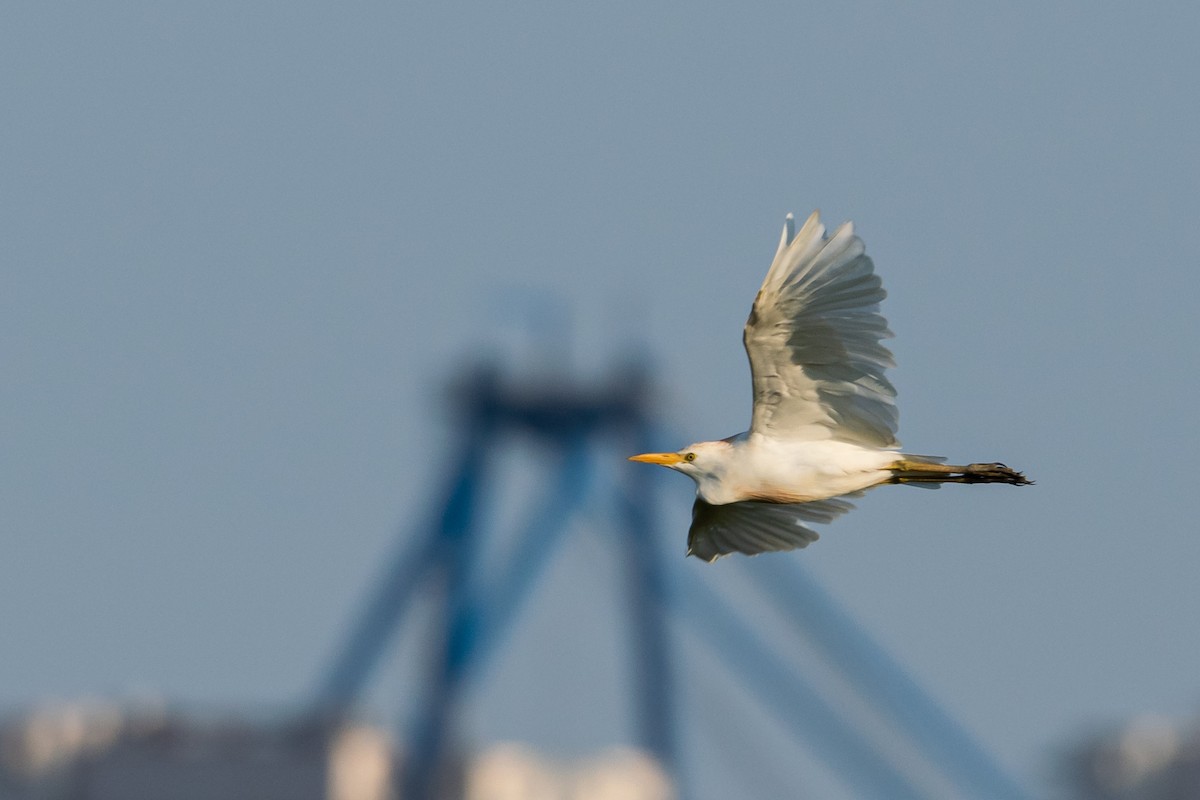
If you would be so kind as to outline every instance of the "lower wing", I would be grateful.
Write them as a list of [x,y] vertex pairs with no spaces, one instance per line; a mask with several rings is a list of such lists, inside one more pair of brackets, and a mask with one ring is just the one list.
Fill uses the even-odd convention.
[[805,503],[785,504],[751,501],[714,505],[697,498],[693,507],[693,518],[688,537],[688,553],[709,562],[735,551],[748,555],[772,551],[785,551],[804,547],[820,538],[816,532],[801,523],[806,522],[826,523],[853,508],[852,503],[839,499],[827,499]]

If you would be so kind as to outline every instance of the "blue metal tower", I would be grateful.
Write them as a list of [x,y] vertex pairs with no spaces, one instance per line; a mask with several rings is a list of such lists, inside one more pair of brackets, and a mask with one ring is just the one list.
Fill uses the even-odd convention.
[[[601,443],[620,452],[642,452],[651,445],[643,371],[629,367],[605,386],[595,390],[566,387],[530,389],[505,385],[494,370],[480,369],[453,393],[464,435],[455,476],[438,511],[395,558],[324,682],[319,695],[322,713],[341,713],[350,708],[381,659],[387,643],[418,590],[427,587],[439,590],[441,599],[434,633],[433,659],[422,694],[423,704],[410,736],[402,796],[408,798],[438,797],[447,785],[438,772],[445,760],[445,747],[465,681],[490,658],[539,575],[571,516],[582,510],[593,488],[591,455]],[[654,483],[631,471],[611,503],[619,512],[618,533],[629,540],[623,561],[636,670],[634,701],[638,742],[671,773],[676,763],[663,565],[657,557],[658,548],[640,546],[653,539]],[[481,488],[492,476],[493,456],[507,436],[533,437],[545,446],[554,479],[527,522],[507,563],[480,571],[471,567],[481,548],[477,538]],[[472,575],[496,576],[485,583]]]

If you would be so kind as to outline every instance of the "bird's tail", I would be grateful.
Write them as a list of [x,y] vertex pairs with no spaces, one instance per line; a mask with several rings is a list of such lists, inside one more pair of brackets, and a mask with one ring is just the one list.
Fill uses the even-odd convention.
[[907,455],[893,463],[889,468],[892,473],[891,482],[909,485],[924,486],[934,488],[943,483],[1004,483],[1012,485],[1028,485],[1033,483],[1022,473],[1012,469],[1001,463],[974,463],[962,466],[939,463],[940,459],[932,457]]

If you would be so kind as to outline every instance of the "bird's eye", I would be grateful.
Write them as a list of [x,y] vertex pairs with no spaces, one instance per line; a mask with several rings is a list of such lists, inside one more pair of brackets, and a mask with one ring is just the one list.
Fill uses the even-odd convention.
[[695,460],[696,456],[694,452],[689,452],[684,455],[684,460],[688,462],[692,462]]

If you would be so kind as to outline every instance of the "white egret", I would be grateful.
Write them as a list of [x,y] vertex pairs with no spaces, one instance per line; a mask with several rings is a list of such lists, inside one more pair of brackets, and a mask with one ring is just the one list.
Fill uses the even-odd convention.
[[753,413],[749,431],[722,440],[695,443],[675,453],[651,453],[632,456],[630,460],[665,466],[688,475],[698,484],[687,552],[709,562],[732,552],[755,554],[803,547],[819,538],[804,522],[827,522],[853,508],[844,498],[881,484],[896,483],[936,487],[944,482],[1028,484],[1026,476],[999,463],[945,464],[943,458],[899,453],[895,389],[883,373],[893,364],[892,355],[880,340],[892,336],[878,306],[886,295],[852,223],[843,223],[829,238],[815,211],[796,233],[792,215],[788,214],[777,253],[750,312],[743,338],[753,377]]

